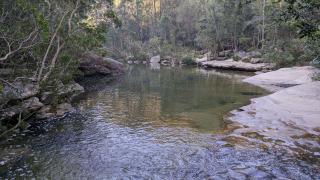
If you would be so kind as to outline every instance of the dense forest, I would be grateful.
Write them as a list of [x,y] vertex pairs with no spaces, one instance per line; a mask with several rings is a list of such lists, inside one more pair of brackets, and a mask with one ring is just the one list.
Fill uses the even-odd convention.
[[[272,61],[284,66],[308,63],[318,57],[320,36],[319,24],[320,20],[319,14],[320,2],[316,0],[287,0],[283,1],[259,0],[201,0],[197,1],[187,0],[149,0],[83,1],[39,1],[17,0],[11,1],[3,0],[1,4],[1,17],[0,60],[2,68],[14,70],[16,75],[20,74],[24,77],[36,78],[38,82],[44,82],[50,77],[71,79],[77,68],[77,60],[85,52],[94,51],[100,55],[107,55],[123,59],[146,60],[154,55],[160,54],[164,57],[168,55],[177,57],[188,56],[194,57],[196,52],[212,52],[212,56],[217,56],[219,52],[227,50],[238,51],[258,50],[262,52],[266,61]],[[2,74],[9,73],[3,70]]]
[[115,9],[122,23],[122,28],[113,28],[108,32],[109,41],[106,43],[117,53],[120,51],[124,53],[123,57],[131,56],[135,59],[145,60],[151,55],[161,54],[163,56],[177,56],[181,59],[184,56],[195,57],[194,50],[205,52],[210,51],[213,56],[217,56],[219,52],[227,50],[238,51],[242,50],[247,51],[258,50],[263,53],[266,61],[276,62],[280,66],[284,66],[300,64],[305,64],[316,58],[319,53],[319,1],[313,0],[292,1],[253,0],[149,0],[141,0],[131,1],[119,0],[115,2]]
[[7,1],[1,1],[1,26],[0,30],[1,35],[0,40],[1,49],[0,53],[1,57],[0,59],[1,67],[6,68],[10,67],[11,70],[15,71],[15,76],[21,73],[22,77],[35,78],[39,83],[47,81],[50,77],[59,78],[67,78],[73,75],[77,62],[82,53],[101,47],[105,40],[104,36],[108,29],[108,25],[112,21],[116,22],[117,20],[111,6],[112,2],[104,1],[43,1],[41,0],[37,1],[21,0]]

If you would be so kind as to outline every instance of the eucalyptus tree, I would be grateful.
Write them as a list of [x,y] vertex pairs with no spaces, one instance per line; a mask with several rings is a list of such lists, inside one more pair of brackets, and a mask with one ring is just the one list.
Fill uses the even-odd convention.
[[10,66],[17,69],[25,68],[28,65],[29,74],[22,74],[29,78],[36,79],[39,83],[48,81],[51,78],[56,78],[63,79],[72,75],[76,69],[77,60],[84,52],[93,50],[101,46],[105,40],[105,34],[109,25],[113,22],[121,24],[112,10],[112,1],[102,0],[31,0],[2,0],[0,6],[0,35],[0,62],[2,67],[6,67]]

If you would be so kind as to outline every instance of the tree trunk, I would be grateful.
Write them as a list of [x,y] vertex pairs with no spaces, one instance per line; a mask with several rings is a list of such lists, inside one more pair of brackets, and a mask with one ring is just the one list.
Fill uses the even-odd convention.
[[262,30],[261,34],[262,32],[261,36],[261,40],[262,44],[261,46],[263,50],[264,47],[265,41],[265,14],[266,0],[263,0],[262,16]]

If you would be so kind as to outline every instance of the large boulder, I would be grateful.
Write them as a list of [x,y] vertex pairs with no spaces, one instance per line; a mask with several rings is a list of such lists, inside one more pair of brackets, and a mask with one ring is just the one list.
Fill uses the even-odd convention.
[[124,72],[124,68],[123,64],[117,61],[110,58],[104,58],[95,54],[91,53],[88,53],[84,55],[83,56],[80,60],[80,64],[79,69],[83,72],[85,76],[102,75],[118,75],[123,73]]
[[6,98],[6,97],[12,99],[12,100],[25,99],[34,96],[39,93],[39,87],[37,84],[37,83],[30,81],[18,81],[11,83],[11,85],[5,84],[4,84],[1,92],[0,93],[0,101],[1,103],[1,99]]
[[63,104],[59,104],[57,107],[56,114],[56,116],[60,117],[64,115],[69,112],[71,112],[75,110],[72,106],[71,104],[67,103],[61,103]]
[[0,90],[0,110],[4,106],[10,101],[15,101],[20,100],[27,99],[31,97],[36,96],[39,92],[39,87],[36,82],[34,82],[30,80],[26,80],[24,81],[20,80],[15,82],[14,82],[9,85],[10,84],[5,84],[1,85],[3,86]]
[[74,98],[83,93],[84,93],[84,88],[80,85],[77,83],[70,83],[65,85],[61,83],[59,86],[58,90],[58,94],[57,92],[59,98],[63,98],[69,100],[67,101],[72,101]]
[[248,52],[248,55],[252,58],[261,58],[262,57],[262,53],[258,51],[250,51],[252,52]]
[[158,56],[151,57],[150,62],[151,63],[160,63],[161,59],[159,54]]
[[24,101],[23,102],[22,104],[23,108],[30,112],[31,110],[31,112],[39,110],[40,108],[44,106],[44,104],[40,102],[40,101],[37,97],[33,97]]
[[222,51],[218,53],[218,57],[231,57],[233,55],[233,51],[231,50],[224,50],[226,51]]
[[21,102],[17,105],[9,107],[10,108],[2,109],[0,111],[0,120],[10,120],[16,117],[21,113],[23,114],[21,115],[27,115],[34,112],[38,110],[44,106],[39,100],[37,97],[34,97],[30,98]]
[[208,57],[211,56],[209,54],[205,54],[202,58],[197,58],[194,60],[198,63],[196,64],[202,64],[200,63],[204,62],[208,61]]
[[244,51],[239,51],[235,53],[233,59],[234,57],[234,60],[238,61],[243,59],[246,58],[247,58],[248,54]]
[[239,51],[235,53],[234,56],[234,60],[248,62],[250,62],[252,58],[261,58],[262,56],[262,54],[260,52],[256,51],[247,52],[243,51]]
[[54,100],[57,100],[59,102],[71,102],[76,97],[83,93],[84,93],[84,88],[80,85],[78,83],[72,82],[67,84],[63,84],[60,80],[60,82],[58,82],[56,90],[50,90],[44,91],[40,93],[40,99],[43,104],[47,105],[51,104]]
[[263,63],[265,60],[262,58],[252,58],[250,61],[250,63],[254,64]]

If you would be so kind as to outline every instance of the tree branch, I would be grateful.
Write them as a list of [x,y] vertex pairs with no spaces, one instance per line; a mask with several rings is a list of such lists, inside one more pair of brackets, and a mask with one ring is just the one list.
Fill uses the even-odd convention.
[[79,7],[80,0],[77,0],[75,8],[73,9],[68,20],[68,35],[70,36],[72,29],[72,19],[75,13]]
[[3,34],[0,38],[4,40],[6,42],[8,49],[8,51],[4,56],[0,57],[0,61],[4,61],[8,59],[9,57],[10,56],[22,49],[26,49],[31,47],[35,45],[31,44],[31,45],[26,45],[26,43],[28,43],[31,39],[31,43],[34,41],[37,36],[37,30],[35,27],[35,30],[30,33],[27,37],[23,38],[23,40],[21,41],[16,49],[12,50],[12,44],[15,42],[9,43],[9,42],[5,36]]
[[56,37],[60,28],[61,28],[62,24],[63,21],[67,13],[65,13],[62,17],[52,37],[51,38],[50,42],[48,46],[45,54],[42,60],[41,66],[39,72],[37,80],[39,82],[41,81],[41,77],[44,69],[45,67],[45,63],[50,51]]
[[53,58],[52,58],[49,70],[45,75],[43,79],[42,80],[42,81],[46,81],[48,77],[49,77],[52,72],[52,71],[54,68],[59,55],[61,50],[64,46],[64,44],[63,42],[60,46],[60,37],[57,37],[58,44],[57,47],[56,51]]

